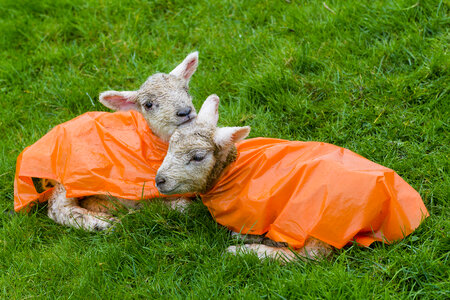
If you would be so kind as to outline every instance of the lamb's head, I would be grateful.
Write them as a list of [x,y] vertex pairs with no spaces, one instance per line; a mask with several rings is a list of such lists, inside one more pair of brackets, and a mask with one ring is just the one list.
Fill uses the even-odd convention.
[[163,140],[168,141],[175,130],[179,126],[187,123],[196,117],[196,112],[192,103],[192,99],[188,91],[188,84],[191,77],[198,65],[198,51],[188,55],[183,62],[168,74],[157,73],[149,77],[137,91],[106,91],[100,94],[99,101],[109,108],[115,110],[135,110],[141,112],[154,133]]
[[219,177],[227,165],[234,161],[236,157],[236,151],[235,142],[244,139],[250,133],[250,127],[229,127],[217,128],[219,98],[215,95],[211,95],[205,101],[200,110],[197,119],[187,126],[178,128],[171,137],[168,151],[164,160],[158,171],[155,179],[156,185],[159,191],[164,194],[203,193],[210,189],[214,183]]

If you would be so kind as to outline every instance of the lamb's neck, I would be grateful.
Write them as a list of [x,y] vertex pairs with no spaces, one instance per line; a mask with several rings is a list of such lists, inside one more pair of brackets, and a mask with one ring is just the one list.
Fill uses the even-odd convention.
[[[205,190],[208,191],[212,188],[222,175],[228,165],[229,165],[236,160],[237,156],[237,150],[235,145],[232,145],[229,150],[227,154],[222,157],[219,157],[216,162],[208,178],[207,184]],[[216,150],[217,154],[221,154],[219,153],[224,150],[223,149],[220,149]]]

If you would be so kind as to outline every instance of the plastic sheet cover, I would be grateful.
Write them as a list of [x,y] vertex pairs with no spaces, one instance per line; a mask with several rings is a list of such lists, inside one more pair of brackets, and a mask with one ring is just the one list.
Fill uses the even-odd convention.
[[33,178],[43,178],[55,180],[63,184],[67,192],[66,197],[80,197],[98,194],[104,194],[132,200],[139,200],[144,198],[163,197],[156,188],[154,179],[168,149],[168,144],[161,140],[152,133],[142,115],[135,111],[109,113],[105,112],[89,112],[67,122],[57,126],[35,143],[23,151],[17,159],[16,172],[14,184],[14,210],[19,211],[37,202],[45,202],[51,190],[39,194],[33,182]]
[[429,215],[419,194],[398,175],[392,170],[372,162],[349,150],[329,144],[317,142],[296,142],[264,138],[254,138],[238,143],[238,159],[227,168],[224,174],[210,191],[202,195],[202,199],[217,222],[236,232],[247,234],[264,234],[273,240],[287,243],[294,248],[301,248],[308,237],[314,237],[340,249],[353,240],[366,247],[375,241],[383,241],[387,243],[400,239],[409,234]]

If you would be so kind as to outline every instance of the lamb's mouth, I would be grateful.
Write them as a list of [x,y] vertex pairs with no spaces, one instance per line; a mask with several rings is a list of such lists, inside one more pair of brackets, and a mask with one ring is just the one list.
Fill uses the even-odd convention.
[[177,123],[177,127],[178,126],[184,125],[189,123],[194,119],[196,118],[196,115],[191,115],[187,116],[181,120],[181,121]]
[[176,190],[178,189],[179,185],[178,185],[173,188],[169,190],[162,189],[157,187],[158,191],[163,194],[168,195],[177,194],[177,191]]

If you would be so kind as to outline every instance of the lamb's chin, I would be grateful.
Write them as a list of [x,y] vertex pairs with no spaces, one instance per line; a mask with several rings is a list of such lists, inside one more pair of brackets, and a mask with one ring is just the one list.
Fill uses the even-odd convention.
[[176,194],[189,194],[194,193],[189,187],[177,186],[176,188],[170,191],[170,193],[171,195]]
[[179,188],[180,187],[176,186],[173,188],[168,188],[170,189],[164,188],[159,188],[157,187],[158,190],[161,194],[168,195],[180,194],[181,193]]

